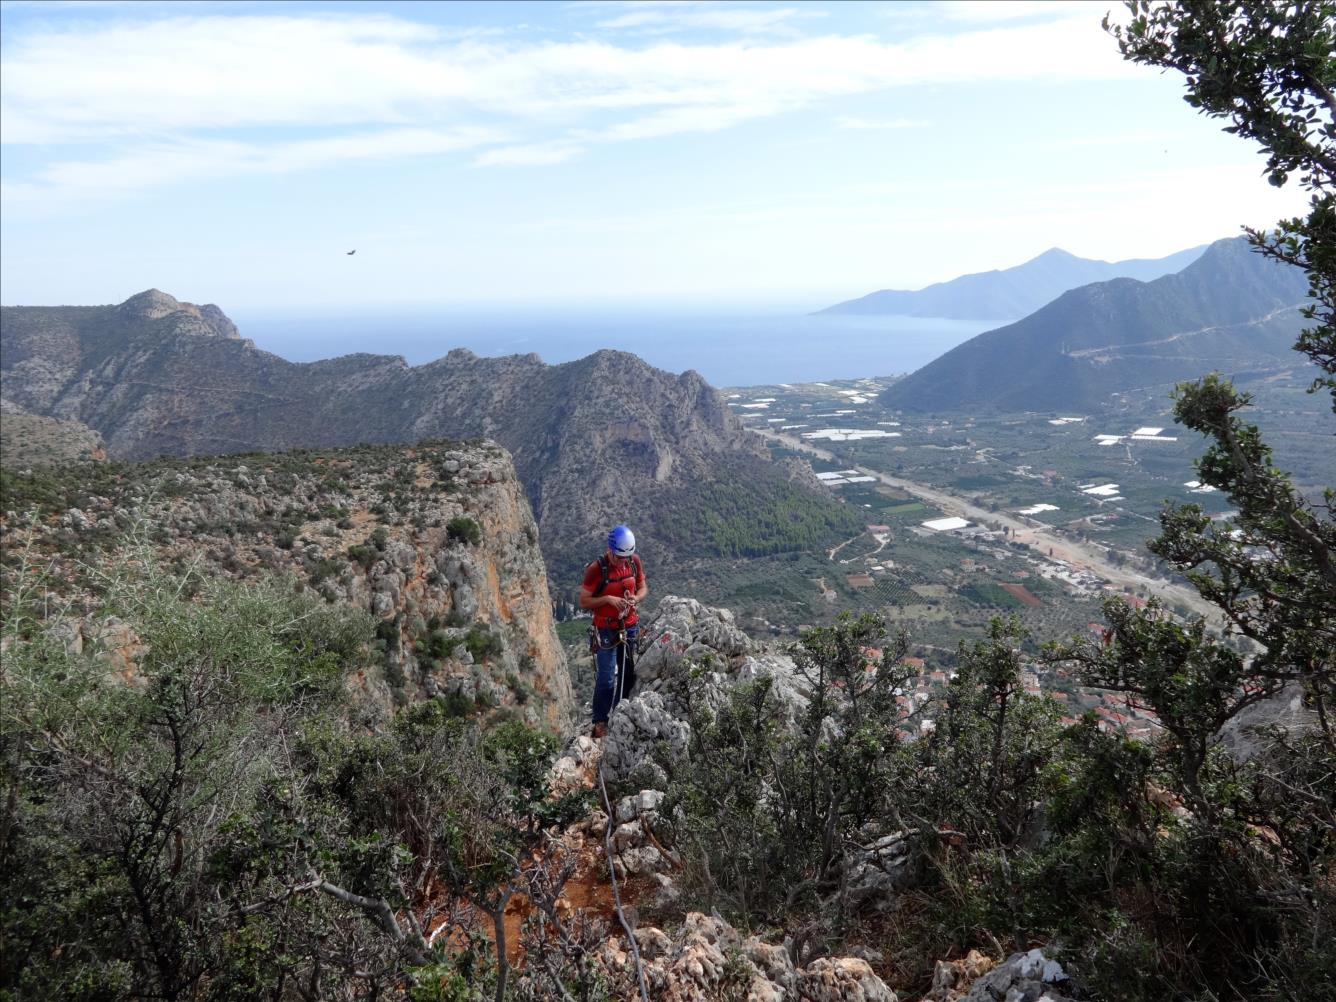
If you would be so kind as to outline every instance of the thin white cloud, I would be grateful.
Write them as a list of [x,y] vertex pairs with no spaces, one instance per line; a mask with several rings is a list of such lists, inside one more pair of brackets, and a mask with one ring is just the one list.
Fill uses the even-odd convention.
[[602,141],[621,141],[657,138],[689,132],[716,132],[744,122],[779,112],[783,107],[761,101],[754,101],[728,106],[694,106],[670,109],[612,126],[599,135]]
[[1095,0],[943,0],[932,5],[933,12],[950,20],[971,23],[993,23],[1038,17],[1050,18],[1068,16],[1079,13],[1086,13],[1097,22],[1112,3],[1101,4]]
[[698,30],[717,30],[747,33],[790,32],[795,30],[793,22],[799,19],[826,16],[824,11],[789,8],[732,7],[726,8],[706,8],[698,6],[668,6],[641,7],[598,22],[595,26],[605,29],[633,29],[655,32]]
[[826,36],[772,43],[662,44],[636,48],[587,41],[508,45],[446,39],[432,27],[396,18],[358,15],[345,17],[262,16],[181,18],[37,34],[9,39],[0,98],[6,143],[76,142],[167,131],[259,126],[423,123],[480,111],[493,114],[544,115],[556,111],[705,104],[738,106],[767,95],[786,105],[910,84],[997,79],[1088,79],[1123,75],[1128,71],[1095,21],[1084,17],[1024,26],[918,37],[902,43],[884,43],[868,37]]
[[113,192],[130,192],[183,181],[196,181],[244,174],[288,172],[350,162],[454,153],[501,141],[506,135],[498,130],[479,128],[439,131],[409,128],[377,131],[266,145],[230,140],[191,140],[150,145],[103,160],[62,160],[39,172],[32,180],[5,183],[4,201],[8,207],[30,206],[58,193],[62,201],[82,196],[94,197]]
[[[1034,79],[1053,81],[1118,77],[1131,73],[1092,16],[916,37],[892,44],[864,35],[630,46],[604,41],[523,42],[460,36],[390,15],[296,16],[261,14],[73,24],[9,36],[0,70],[0,141],[13,145],[53,144],[48,163],[6,182],[27,200],[63,187],[126,189],[136,172],[146,185],[236,172],[294,170],[369,156],[428,155],[507,144],[474,156],[480,167],[563,163],[594,143],[635,141],[690,132],[715,131],[842,97],[925,84]],[[732,10],[656,4],[633,8],[627,14],[719,15]],[[61,153],[64,143],[107,144],[100,159]],[[293,141],[291,130],[336,134]]]
[[893,130],[923,127],[924,123],[916,120],[900,118],[892,119],[871,119],[855,116],[840,116],[834,121],[838,128],[852,130]]
[[482,152],[473,159],[472,164],[480,167],[493,166],[546,166],[566,162],[583,152],[584,147],[577,143],[558,141],[549,143],[523,144],[499,147]]

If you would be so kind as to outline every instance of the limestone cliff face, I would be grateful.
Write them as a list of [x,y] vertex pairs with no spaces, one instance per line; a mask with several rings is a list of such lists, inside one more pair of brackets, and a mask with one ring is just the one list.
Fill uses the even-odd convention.
[[195,461],[164,461],[128,469],[72,468],[54,474],[70,484],[31,506],[25,505],[22,476],[7,499],[3,527],[16,543],[26,536],[54,561],[52,578],[91,611],[78,631],[91,639],[104,631],[95,577],[86,572],[108,560],[115,547],[132,534],[148,540],[160,563],[216,577],[295,576],[297,588],[315,591],[332,603],[369,612],[378,622],[377,641],[355,683],[365,691],[364,704],[382,716],[397,703],[420,698],[441,697],[462,713],[508,707],[532,722],[564,729],[573,711],[566,658],[556,634],[535,522],[509,456],[493,443],[431,443],[410,447],[372,447]]

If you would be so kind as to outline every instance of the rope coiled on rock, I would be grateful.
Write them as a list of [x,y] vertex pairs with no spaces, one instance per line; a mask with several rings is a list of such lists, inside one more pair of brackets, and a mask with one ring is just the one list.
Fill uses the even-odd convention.
[[600,752],[598,768],[598,781],[608,820],[605,830],[605,850],[615,907],[618,917],[627,935],[635,965],[638,984],[642,1002],[650,1002],[638,946],[634,933],[623,911],[613,860],[612,833],[615,820],[615,814],[609,800],[604,781],[602,752]]

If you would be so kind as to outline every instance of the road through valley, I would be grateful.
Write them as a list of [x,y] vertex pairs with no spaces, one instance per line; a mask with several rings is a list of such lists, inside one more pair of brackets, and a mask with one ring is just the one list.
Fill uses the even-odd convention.
[[[1220,611],[1204,600],[1195,590],[1115,564],[1107,557],[1103,546],[1069,538],[1046,527],[1008,513],[991,511],[938,488],[892,476],[875,469],[850,464],[847,469],[857,469],[862,475],[875,477],[880,483],[897,488],[952,515],[976,522],[990,528],[1009,529],[1013,540],[1037,551],[1043,556],[1051,556],[1089,571],[1109,583],[1121,588],[1143,588],[1169,606],[1180,605],[1204,616],[1214,625],[1220,624]],[[788,435],[766,429],[752,429],[765,438],[776,441],[789,448],[836,463],[846,462],[829,451]]]

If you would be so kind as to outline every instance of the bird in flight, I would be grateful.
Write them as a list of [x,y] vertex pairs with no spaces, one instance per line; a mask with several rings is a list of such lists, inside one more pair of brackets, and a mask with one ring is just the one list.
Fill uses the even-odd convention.
[[356,249],[354,249],[347,252],[347,256],[351,256],[355,254],[356,253]]

